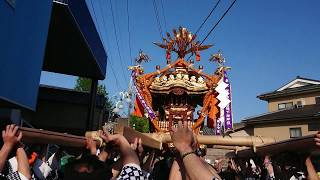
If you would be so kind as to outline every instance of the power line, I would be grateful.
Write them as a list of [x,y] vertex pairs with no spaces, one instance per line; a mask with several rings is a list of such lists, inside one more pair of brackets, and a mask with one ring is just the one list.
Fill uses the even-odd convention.
[[131,41],[130,25],[130,20],[129,16],[130,18],[129,11],[129,0],[127,0],[127,8],[126,6],[127,14],[127,26],[128,34],[129,42],[128,41],[129,48],[129,52],[132,66],[134,64],[132,56]]
[[[200,45],[202,45],[204,42],[209,36],[212,32],[218,25],[226,15],[233,6],[237,0],[234,0],[230,6],[229,7],[224,13],[213,27],[208,33],[205,38],[201,41]],[[186,59],[188,60],[190,59],[192,55],[191,55]]]
[[[96,23],[97,21],[97,26],[96,26],[98,30],[98,32],[100,36],[103,43],[104,50],[105,50],[108,55],[108,53],[107,48],[105,46],[104,42],[105,42],[102,37],[101,32],[99,27],[98,22],[95,11],[92,1],[94,0],[90,0],[92,9],[93,11],[94,16]],[[111,59],[111,55],[110,58],[110,63],[109,63],[113,74],[116,81],[116,85],[119,91],[122,89],[119,86],[119,82],[116,75],[113,67],[111,61],[112,61]],[[104,27],[106,27],[105,24],[104,16],[102,15]],[[101,8],[100,10],[103,12]]]
[[198,28],[195,33],[196,34],[197,34],[206,22],[209,18],[211,15],[215,10],[219,4],[221,0],[218,0],[215,5],[211,10],[210,12],[202,23]]
[[[111,53],[110,56],[108,56],[108,59],[110,59],[109,62],[111,70],[116,82],[114,83],[116,83],[116,87],[118,90],[119,91],[123,88],[120,88],[118,79],[116,75],[113,67],[112,62]],[[103,24],[103,30],[107,35],[107,28],[105,20],[103,13],[103,8],[101,4],[100,3],[100,8],[101,14],[103,21],[102,20]],[[105,43],[103,43],[104,47],[105,50],[108,55],[108,52],[108,51],[106,47],[105,48]],[[102,37],[102,41],[105,42],[107,42],[107,46],[109,46],[108,43],[108,41],[104,41]],[[99,2],[101,2],[100,0]]]
[[[120,19],[119,12],[120,10],[118,0],[114,0],[113,2],[114,11],[115,23],[118,35],[119,42],[119,46],[121,50],[123,50],[122,52],[124,52],[123,44],[123,35],[122,30],[123,30],[120,25]],[[122,57],[125,59],[123,59],[126,66],[130,64],[130,60],[129,62],[127,62],[125,57],[123,56],[124,54],[122,53]],[[125,13],[120,12],[121,15]],[[127,72],[126,69],[125,67],[125,72]],[[127,78],[127,75],[126,76]]]
[[109,62],[110,66],[110,67],[116,82],[116,84],[118,91],[121,91],[122,89],[122,87],[120,87],[120,84],[115,73],[115,71],[111,62],[112,61],[111,58],[111,54],[110,57],[110,64]]
[[94,7],[92,1],[94,0],[90,0],[91,6],[93,11],[94,17],[96,22],[95,23],[94,23],[97,28],[99,34],[101,37],[101,34],[99,26],[97,25],[96,24],[98,22],[97,19]]
[[[112,59],[111,52],[109,57],[108,55],[108,59],[110,59],[109,62],[112,74],[113,74],[115,80],[116,86],[118,90],[119,91],[123,90],[123,89],[120,83],[119,82],[119,81],[115,72],[116,72],[113,67],[112,61],[113,63]],[[106,49],[107,54],[109,54],[107,48]],[[107,47],[108,45],[108,40],[107,42]]]
[[158,12],[157,5],[155,1],[156,0],[153,0],[153,5],[156,18],[158,28],[159,34],[160,32],[160,37],[163,38],[163,35],[162,28]]
[[117,49],[120,61],[122,68],[121,66],[122,73],[124,80],[127,80],[125,76],[125,74],[123,70],[123,67],[125,67],[123,63],[120,51],[118,38],[115,24],[114,12],[113,11],[112,1],[110,0],[109,0],[111,9],[112,19],[114,30],[114,32],[116,40]]
[[[102,20],[103,26],[102,25],[103,32],[106,32],[107,27],[106,26],[104,15],[101,13],[103,13],[102,4],[101,6],[101,1],[98,2],[100,2],[100,6],[99,4],[100,8],[101,14],[103,21]],[[105,41],[103,39],[102,37],[102,41]],[[104,43],[103,44],[104,46]]]
[[[108,57],[111,70],[112,73],[114,77],[116,85],[116,89],[117,87],[118,91],[121,91],[123,89],[120,83],[119,82],[119,81],[115,72],[116,72],[113,67],[112,61],[113,63],[111,53],[109,55],[108,51],[108,50],[105,46],[105,50],[109,56]],[[110,47],[108,41],[105,42],[107,42],[107,46]]]
[[[112,58],[110,53],[110,56],[108,56],[108,59],[110,59],[109,63],[110,65],[111,71],[115,79],[116,87],[118,90],[119,91],[121,91],[123,89],[120,83],[119,82],[116,74],[112,64]],[[108,54],[108,52],[106,53]],[[107,49],[106,50],[107,52]]]
[[[116,82],[116,88],[120,91],[122,89],[119,85],[119,82],[116,75],[113,67],[111,61],[112,63],[111,54],[110,57],[108,56],[110,60],[109,62],[111,69],[112,72]],[[98,22],[97,19],[93,3],[92,2],[94,0],[90,0],[91,2],[91,6],[93,11],[94,17],[96,22]],[[100,35],[102,42],[104,42],[105,42],[102,37],[101,32],[99,26],[100,25],[95,26],[97,27],[99,35]],[[107,48],[106,48],[104,43],[103,44],[104,50],[105,50],[108,55],[108,53]],[[105,23],[104,16],[102,16],[103,18],[103,23],[105,27]]]
[[164,11],[163,0],[160,1],[161,3],[162,12],[164,20],[164,24],[165,30],[167,30],[167,26],[165,12]]
[[224,13],[221,17],[213,27],[206,36],[201,42],[200,45],[203,44],[203,43],[209,36],[212,32],[218,25],[226,15],[233,6],[237,0],[234,0],[230,6],[229,7]]

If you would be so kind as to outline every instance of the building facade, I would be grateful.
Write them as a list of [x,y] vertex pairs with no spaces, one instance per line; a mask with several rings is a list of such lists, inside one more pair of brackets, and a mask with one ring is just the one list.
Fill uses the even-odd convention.
[[293,80],[276,90],[272,92],[265,93],[257,96],[260,99],[268,102],[268,112],[263,114],[243,119],[242,122],[245,126],[233,134],[245,134],[259,136],[265,136],[274,137],[278,140],[282,140],[313,134],[320,130],[320,81],[311,79],[303,78],[298,76]]

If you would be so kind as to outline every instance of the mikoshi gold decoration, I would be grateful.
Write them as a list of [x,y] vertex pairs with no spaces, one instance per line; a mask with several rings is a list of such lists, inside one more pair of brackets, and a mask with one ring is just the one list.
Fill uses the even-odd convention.
[[209,48],[213,46],[211,45],[201,45],[199,41],[195,41],[196,37],[195,33],[194,35],[185,28],[180,26],[178,30],[174,29],[173,30],[173,38],[168,32],[166,33],[167,37],[168,38],[163,38],[163,43],[160,43],[154,42],[154,44],[162,48],[166,49],[166,58],[167,60],[171,58],[171,51],[175,52],[178,56],[178,58],[184,58],[187,54],[191,53],[191,55],[196,55],[196,60],[198,61],[200,60],[200,56],[199,51],[201,51]]

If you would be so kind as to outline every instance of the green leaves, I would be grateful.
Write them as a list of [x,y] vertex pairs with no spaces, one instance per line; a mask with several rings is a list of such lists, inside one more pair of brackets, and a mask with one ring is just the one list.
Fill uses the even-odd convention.
[[149,132],[149,120],[146,118],[134,116],[130,116],[130,127],[135,129],[135,130],[140,132],[145,133]]
[[[98,84],[97,90],[97,94],[99,95],[103,95],[105,98],[105,110],[107,114],[106,115],[108,118],[108,113],[112,111],[113,107],[114,106],[112,101],[110,101],[108,97],[108,93],[104,84]],[[77,81],[76,79],[76,84],[74,89],[78,91],[85,92],[90,92],[91,88],[91,79],[88,78],[78,77]]]

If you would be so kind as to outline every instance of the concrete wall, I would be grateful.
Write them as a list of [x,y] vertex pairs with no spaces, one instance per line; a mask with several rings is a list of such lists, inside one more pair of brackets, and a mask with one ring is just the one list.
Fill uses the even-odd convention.
[[206,160],[209,160],[211,164],[213,164],[215,160],[220,159],[225,159],[226,154],[230,152],[230,150],[218,149],[211,148],[207,148],[207,155],[205,157]]
[[300,95],[289,97],[285,97],[273,99],[269,101],[268,106],[268,111],[270,112],[277,111],[278,109],[278,104],[289,102],[293,102],[293,104],[296,104],[298,100],[302,102],[302,105],[306,105],[315,104],[315,97],[316,97],[320,96],[320,92],[317,93],[313,93]]
[[277,139],[278,140],[282,140],[289,139],[290,137],[290,128],[295,128],[299,127],[301,128],[302,136],[308,135],[316,133],[316,131],[308,131],[308,123],[313,122],[320,122],[320,118],[318,121],[299,121],[285,122],[281,122],[270,124],[271,123],[259,125],[255,125],[254,130],[254,135],[257,136],[264,136],[273,137]]
[[241,131],[237,131],[233,133],[230,133],[230,136],[249,136],[251,135],[244,130],[239,130]]

